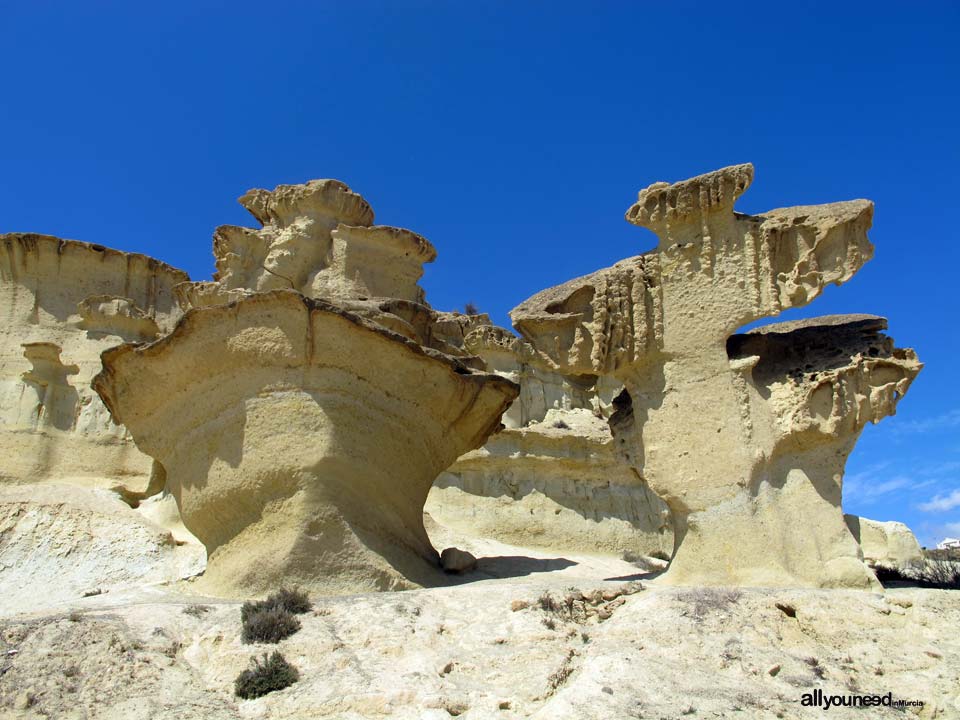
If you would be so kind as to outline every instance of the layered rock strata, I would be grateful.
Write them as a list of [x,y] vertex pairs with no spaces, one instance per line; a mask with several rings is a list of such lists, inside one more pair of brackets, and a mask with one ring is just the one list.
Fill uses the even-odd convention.
[[265,225],[262,229],[218,228],[214,245],[218,271],[212,283],[188,283],[177,288],[181,304],[188,312],[171,334],[152,344],[123,346],[104,354],[105,368],[95,385],[117,419],[129,426],[140,448],[163,463],[185,525],[207,547],[208,568],[202,583],[209,592],[230,595],[266,593],[282,583],[297,583],[326,594],[407,588],[439,582],[439,559],[424,530],[421,512],[433,479],[460,455],[483,444],[500,425],[500,415],[518,394],[513,381],[469,368],[481,364],[457,347],[467,329],[455,318],[431,310],[416,282],[436,253],[426,240],[408,230],[372,225],[373,214],[366,202],[340,182],[326,180],[247,193],[240,201]]
[[774,210],[755,217],[734,212],[734,201],[753,181],[752,165],[737,165],[672,185],[657,183],[642,191],[626,219],[653,230],[659,237],[658,249],[538,294],[510,312],[516,327],[549,366],[563,373],[591,376],[610,375],[626,387],[609,422],[623,458],[671,508],[675,527],[675,551],[666,582],[765,585],[787,584],[870,587],[876,584],[843,520],[840,504],[843,465],[864,425],[890,415],[921,367],[913,351],[896,349],[882,333],[883,319],[855,317],[753,332],[745,339],[729,337],[738,327],[814,300],[828,283],[844,283],[873,255],[866,233],[872,218],[872,204],[865,200]]
[[327,594],[407,588],[432,582],[438,559],[423,528],[422,509],[432,481],[459,455],[482,444],[498,426],[500,414],[516,395],[515,385],[497,376],[474,372],[452,358],[420,346],[332,304],[286,290],[255,294],[234,303],[190,311],[169,337],[145,346],[126,345],[104,353],[104,370],[95,385],[117,419],[129,428],[141,449],[162,462],[186,527],[206,546],[209,562],[203,585],[210,592],[235,595],[266,592],[283,583],[298,583]]
[[505,429],[494,435],[484,447],[466,454],[439,476],[428,498],[427,510],[439,523],[469,535],[493,538],[522,547],[543,548],[577,552],[618,554],[637,559],[647,556],[669,558],[673,548],[672,524],[667,506],[617,454],[607,419],[614,410],[612,402],[623,386],[605,377],[566,375],[548,369],[531,347],[504,329],[487,325],[476,328],[465,337],[464,348],[482,359],[487,368],[520,384],[520,396],[503,415]]
[[99,353],[124,341],[150,341],[172,328],[181,313],[172,288],[189,279],[185,273],[146,256],[121,252],[105,247],[43,235],[14,233],[0,236],[0,470],[0,482],[20,484],[54,480],[79,485],[117,490],[131,502],[162,489],[162,469],[153,469],[151,459],[138,451],[125,429],[112,423],[108,412],[89,384],[101,368]]
[[214,232],[214,252],[217,268],[213,282],[185,283],[176,290],[183,310],[223,303],[252,293],[278,289],[293,289],[308,297],[325,299],[421,344],[453,356],[466,356],[462,349],[464,336],[477,325],[490,322],[487,317],[438,312],[430,307],[418,282],[423,273],[423,265],[436,259],[436,250],[428,240],[408,229],[373,224],[374,215],[369,203],[343,183],[335,180],[314,180],[302,185],[282,185],[272,190],[252,189],[238,200],[264,227],[257,229],[235,226],[221,226]]
[[85,596],[167,583],[202,572],[204,565],[204,549],[196,544],[177,541],[167,529],[153,522],[120,500],[116,494],[103,489],[48,482],[29,485],[21,484],[0,486],[0,585],[4,590],[0,599],[0,613],[37,612],[38,607],[74,602]]

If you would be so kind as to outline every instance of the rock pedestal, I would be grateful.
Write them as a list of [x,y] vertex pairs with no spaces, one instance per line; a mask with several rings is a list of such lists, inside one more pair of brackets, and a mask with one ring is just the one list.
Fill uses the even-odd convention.
[[563,372],[613,376],[626,387],[610,423],[621,455],[669,506],[675,523],[675,553],[665,581],[692,584],[800,585],[874,587],[876,583],[844,523],[840,506],[843,465],[864,424],[889,416],[921,367],[912,350],[898,350],[878,331],[885,326],[883,319],[856,317],[760,331],[743,340],[730,337],[740,326],[813,301],[827,284],[847,281],[873,253],[867,236],[873,205],[865,200],[776,210],[754,217],[734,212],[733,204],[752,182],[753,167],[741,164],[672,185],[657,183],[642,191],[626,219],[656,232],[660,241],[656,250],[540,293],[510,312],[516,326],[549,365]]
[[423,505],[433,479],[459,455],[482,444],[499,425],[499,416],[516,395],[515,385],[497,376],[472,371],[454,359],[432,351],[333,305],[289,290],[254,294],[237,302],[190,311],[170,336],[147,346],[123,346],[104,354],[104,370],[95,384],[116,418],[131,430],[140,448],[164,464],[185,525],[206,546],[209,560],[203,584],[208,592],[230,595],[264,593],[293,582],[326,594],[409,588],[437,581],[438,560],[421,523]]

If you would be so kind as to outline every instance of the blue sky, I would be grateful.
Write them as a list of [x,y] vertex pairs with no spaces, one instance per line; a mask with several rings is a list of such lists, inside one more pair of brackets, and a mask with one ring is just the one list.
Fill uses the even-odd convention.
[[638,189],[658,180],[678,180],[729,164],[752,161],[757,179],[737,207],[744,212],[864,197],[875,200],[875,258],[852,281],[785,319],[847,311],[886,315],[898,345],[915,347],[926,366],[894,417],[867,429],[848,467],[844,509],[873,518],[906,520],[926,545],[946,534],[960,536],[960,393],[957,388],[957,238],[960,5],[954,2],[897,3],[395,2],[29,2],[0,0],[3,59],[0,123],[0,231],[43,232],[151,254],[204,279],[212,273],[211,232],[219,224],[253,224],[234,199],[248,189],[323,177],[343,179],[371,202],[381,223],[411,228],[431,239],[440,253],[423,280],[433,306],[451,310],[471,301],[505,325],[509,309],[536,291],[651,248],[654,236],[622,220]]

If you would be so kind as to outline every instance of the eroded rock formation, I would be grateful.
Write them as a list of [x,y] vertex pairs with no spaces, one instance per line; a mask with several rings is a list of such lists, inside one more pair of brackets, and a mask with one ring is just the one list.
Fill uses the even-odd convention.
[[658,249],[535,295],[510,312],[516,327],[549,366],[565,374],[614,377],[626,388],[610,421],[622,457],[669,504],[675,524],[675,554],[666,580],[679,583],[838,585],[868,587],[876,584],[843,520],[840,506],[843,465],[864,425],[891,414],[921,367],[913,351],[896,349],[880,331],[886,324],[880,318],[838,318],[770,328],[731,338],[737,327],[813,301],[827,284],[847,281],[873,253],[867,235],[873,207],[867,200],[774,210],[756,217],[734,212],[734,201],[752,182],[753,166],[741,164],[675,184],[657,183],[644,190],[626,215],[630,222],[652,229],[659,237]]
[[844,516],[845,521],[855,539],[861,546],[864,559],[869,565],[907,570],[923,564],[925,558],[922,549],[912,531],[904,523],[893,521],[883,522],[848,514]]
[[535,295],[510,313],[522,339],[491,325],[488,316],[440,312],[430,307],[417,281],[437,253],[426,239],[407,229],[376,225],[369,203],[336,180],[249,191],[240,201],[262,224],[261,229],[222,226],[214,234],[214,281],[191,283],[184,273],[145,257],[39,235],[0,235],[0,294],[5,312],[0,349],[0,480],[14,484],[52,480],[117,491],[133,504],[166,488],[180,509],[176,517],[167,497],[146,508],[189,543],[195,533],[210,555],[202,587],[214,594],[251,595],[296,582],[323,593],[407,588],[440,581],[439,559],[424,530],[422,510],[434,479],[430,511],[450,527],[527,546],[673,557],[666,580],[674,583],[875,587],[875,579],[862,560],[868,548],[840,511],[843,466],[863,426],[891,414],[921,367],[912,350],[894,348],[881,317],[844,316],[773,325],[738,335],[737,327],[813,301],[828,283],[844,283],[870,258],[871,204],[864,200],[743,215],[732,208],[752,180],[752,166],[742,164],[672,185],[657,183],[642,191],[626,218],[658,233],[658,249]]
[[178,542],[170,533],[121,501],[115,494],[103,489],[46,482],[31,485],[21,484],[0,486],[0,581],[4,590],[0,599],[0,613],[35,612],[38,608],[76,600],[85,595],[169,582],[195,575],[203,570],[204,549],[196,544]]
[[159,471],[152,471],[152,460],[138,451],[123,427],[114,424],[99,397],[89,385],[100,368],[100,352],[125,341],[149,341],[171,328],[181,314],[172,287],[189,279],[184,272],[142,255],[129,254],[95,245],[36,234],[9,234],[0,236],[0,453],[0,482],[23,484],[50,480],[117,490],[132,501],[163,488]]
[[186,527],[206,545],[209,561],[203,584],[208,591],[232,595],[262,594],[292,581],[326,594],[406,588],[438,581],[439,559],[423,528],[422,510],[433,479],[461,454],[479,446],[499,427],[501,414],[518,394],[513,381],[469,368],[454,342],[464,328],[428,307],[416,282],[434,250],[424,238],[402,229],[370,225],[374,215],[364,200],[337,181],[314,181],[303,186],[282,186],[273,191],[251,191],[240,201],[265,224],[263,229],[219,228],[214,238],[218,272],[213,283],[185,284],[178,289],[182,304],[192,308],[169,335],[147,346],[126,345],[107,352],[96,387],[117,419],[131,429],[139,447],[163,464]]
[[466,454],[438,478],[428,498],[427,511],[442,524],[469,535],[498,539],[518,546],[595,553],[613,553],[639,559],[644,556],[669,558],[673,548],[673,532],[668,508],[617,454],[607,419],[615,410],[613,401],[623,385],[604,376],[565,375],[547,368],[530,345],[503,329],[488,325],[475,328],[464,338],[464,349],[482,359],[487,368],[520,384],[520,396],[503,415],[504,428],[482,448]]

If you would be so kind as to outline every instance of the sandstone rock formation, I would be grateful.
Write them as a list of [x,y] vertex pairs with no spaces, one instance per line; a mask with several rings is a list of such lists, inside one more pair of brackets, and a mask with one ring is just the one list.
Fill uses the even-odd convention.
[[520,396],[503,416],[505,429],[494,435],[484,447],[466,454],[438,478],[428,497],[426,509],[439,523],[471,536],[493,538],[519,546],[579,552],[608,553],[637,558],[648,557],[669,558],[673,548],[672,525],[667,507],[616,453],[607,417],[615,410],[612,402],[623,386],[606,376],[563,375],[548,368],[529,345],[501,328],[481,324],[464,337],[464,349],[482,359],[487,368],[520,384]]
[[176,290],[182,310],[220,304],[257,292],[275,289],[293,289],[308,297],[325,299],[421,344],[479,365],[462,350],[464,337],[475,327],[490,323],[486,315],[472,316],[436,311],[427,304],[424,293],[417,283],[423,272],[423,265],[433,261],[437,254],[431,243],[417,233],[401,228],[373,225],[373,212],[366,200],[337,180],[314,180],[302,185],[281,185],[273,190],[253,189],[238,200],[264,226],[258,230],[235,226],[220,226],[213,235],[217,271],[212,282],[183,283]]
[[140,448],[162,462],[185,524],[206,546],[210,562],[202,584],[212,592],[237,595],[266,592],[283,583],[297,582],[323,593],[404,588],[437,581],[438,557],[423,528],[422,509],[431,483],[457,456],[482,444],[499,426],[499,417],[517,394],[513,382],[469,368],[480,363],[460,349],[466,328],[457,319],[430,309],[416,281],[436,254],[429,242],[409,230],[373,225],[370,206],[341,182],[322,180],[247,193],[240,201],[265,225],[260,231],[229,226],[217,229],[214,240],[217,269],[214,282],[182,284],[176,291],[187,314],[171,334],[148,346],[124,346],[104,354],[105,369],[95,384],[116,418],[129,426]]
[[163,463],[186,527],[206,545],[209,561],[203,585],[211,592],[239,595],[266,592],[282,583],[296,582],[325,593],[399,589],[429,582],[438,560],[422,526],[422,507],[433,479],[459,455],[483,443],[499,424],[500,414],[516,395],[515,385],[497,376],[474,372],[454,359],[423,347],[327,302],[309,299],[293,290],[254,294],[234,303],[190,311],[169,336],[146,346],[126,345],[104,353],[104,371],[94,383],[116,418],[130,429],[140,448]]
[[737,327],[816,299],[827,284],[847,281],[873,253],[867,236],[873,205],[865,200],[776,210],[755,217],[734,212],[733,204],[752,182],[753,166],[741,164],[675,184],[657,183],[644,190],[626,215],[630,222],[652,229],[659,237],[658,249],[535,295],[510,312],[515,325],[548,365],[560,372],[591,377],[610,375],[626,386],[609,421],[622,456],[670,507],[675,525],[675,554],[665,580],[680,583],[771,585],[784,584],[875,586],[876,580],[862,562],[859,548],[844,524],[840,507],[843,466],[863,426],[890,414],[921,367],[912,350],[897,350],[881,332],[886,322],[874,317],[837,318],[768,328],[731,338]]
[[523,547],[669,558],[674,546],[668,507],[617,457],[608,425],[587,410],[550,411],[545,420],[520,428],[500,430],[483,448],[467,453],[438,477],[427,500],[426,511],[443,525],[474,536],[492,538]]
[[920,565],[924,562],[923,552],[915,536],[904,523],[893,521],[882,522],[847,514],[844,519],[856,541],[860,544],[865,561],[872,566],[905,569]]
[[170,533],[146,519],[110,492],[99,488],[86,488],[50,482],[41,484],[0,486],[0,587],[0,614],[35,611],[38,605],[47,607],[80,599],[84,594],[117,591],[173,581],[202,572],[204,560],[203,548],[189,543],[178,543]]
[[100,368],[100,352],[125,341],[148,341],[169,330],[181,314],[172,287],[189,279],[185,273],[145,256],[120,252],[100,246],[42,235],[16,234],[0,235],[0,411],[0,483],[55,481],[117,490],[132,501],[162,489],[162,469],[152,470],[152,460],[138,451],[124,429],[115,425],[90,383]]

